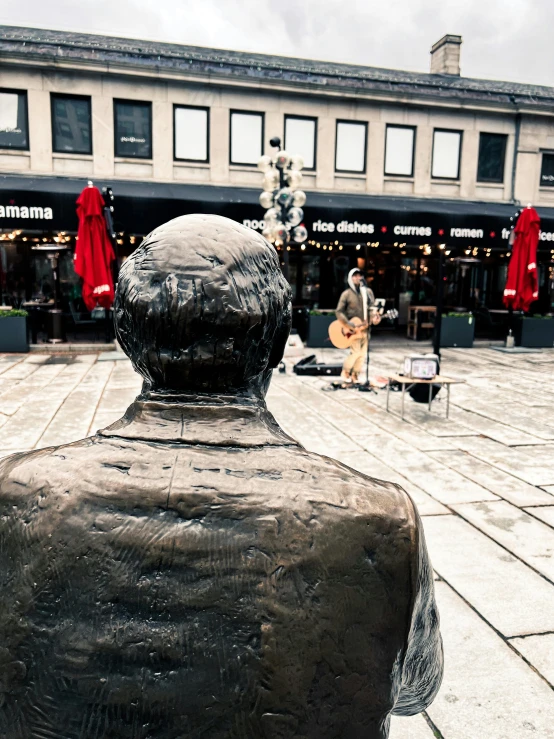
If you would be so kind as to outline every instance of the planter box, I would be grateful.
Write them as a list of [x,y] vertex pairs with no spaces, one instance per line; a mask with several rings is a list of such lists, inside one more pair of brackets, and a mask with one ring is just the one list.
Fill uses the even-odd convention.
[[554,347],[554,319],[542,318],[527,318],[519,317],[514,322],[514,336],[516,346],[536,348],[541,347]]
[[26,317],[20,316],[10,316],[12,317],[0,318],[0,352],[14,352],[21,353],[30,351],[27,338],[27,321]]
[[441,339],[440,346],[445,348],[452,347],[471,348],[473,344],[475,328],[475,316],[462,316],[458,317],[448,316],[443,316],[441,323]]
[[333,347],[329,339],[328,330],[329,325],[336,319],[335,312],[322,315],[310,315],[308,331],[307,346],[313,348],[324,348]]

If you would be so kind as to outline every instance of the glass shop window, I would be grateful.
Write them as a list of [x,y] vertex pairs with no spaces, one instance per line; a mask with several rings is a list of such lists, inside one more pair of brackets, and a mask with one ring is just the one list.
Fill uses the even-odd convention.
[[256,113],[236,111],[231,111],[230,125],[231,129],[230,138],[230,163],[238,165],[256,165],[263,152],[264,118],[264,113]]
[[402,126],[388,125],[386,131],[385,156],[385,175],[413,177],[414,168],[415,134],[415,128],[411,126]]
[[174,106],[174,160],[209,162],[209,109],[203,107],[181,106]]
[[90,97],[69,96],[53,94],[51,97],[52,113],[53,151],[59,153],[92,154],[91,108],[91,101]]
[[554,153],[542,153],[542,160],[540,180],[540,187],[554,187]]
[[336,132],[335,171],[340,172],[365,173],[366,169],[367,129],[367,124],[363,123],[344,121],[337,121]]
[[457,131],[435,129],[433,141],[432,170],[432,178],[452,179],[457,180],[460,175],[460,160],[462,136],[462,131]]
[[25,150],[29,150],[27,93],[20,91],[5,89],[0,89],[0,148]]
[[115,137],[115,157],[152,159],[152,106],[150,102],[121,101],[114,101]]
[[305,170],[314,170],[316,166],[316,133],[317,119],[313,118],[288,115],[285,118],[285,149],[289,154],[302,156]]
[[477,181],[482,182],[493,182],[502,183],[504,180],[504,171],[506,146],[507,136],[502,134],[481,133],[479,143],[479,153],[478,162]]

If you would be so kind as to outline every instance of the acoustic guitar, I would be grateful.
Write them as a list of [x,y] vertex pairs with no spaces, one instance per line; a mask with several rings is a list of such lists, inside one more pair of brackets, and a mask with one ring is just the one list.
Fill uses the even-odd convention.
[[[349,320],[354,325],[354,329],[337,320],[333,321],[328,328],[329,338],[334,347],[341,349],[345,349],[350,348],[352,342],[362,337],[368,331],[368,323],[361,320],[360,318],[355,317]],[[398,317],[398,312],[395,308],[384,313],[379,310],[372,307],[370,310],[370,325],[378,325],[384,317],[393,320]]]

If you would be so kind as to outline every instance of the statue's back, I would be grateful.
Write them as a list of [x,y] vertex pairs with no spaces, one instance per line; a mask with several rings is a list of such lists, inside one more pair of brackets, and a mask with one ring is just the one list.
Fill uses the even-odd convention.
[[275,251],[260,235],[224,218],[203,215],[178,218],[151,233],[121,268],[114,310],[118,340],[145,381],[143,391],[122,419],[94,437],[62,447],[12,457],[0,463],[0,737],[11,739],[385,739],[391,713],[411,714],[425,709],[438,690],[442,669],[442,654],[431,572],[419,519],[409,497],[397,487],[374,481],[333,461],[308,453],[282,431],[267,410],[264,399],[273,369],[281,361],[291,322],[290,287],[283,278]]
[[134,739],[301,737],[382,737],[392,704],[395,672],[404,649],[410,605],[410,558],[414,544],[414,515],[407,496],[395,487],[371,481],[338,464],[276,439],[276,444],[252,448],[176,445],[101,436],[63,448],[36,453],[9,463],[3,477],[1,551],[11,553],[8,564],[15,573],[7,606],[19,623],[17,644],[8,633],[0,634],[15,667],[0,720],[0,734],[7,739],[126,737]]

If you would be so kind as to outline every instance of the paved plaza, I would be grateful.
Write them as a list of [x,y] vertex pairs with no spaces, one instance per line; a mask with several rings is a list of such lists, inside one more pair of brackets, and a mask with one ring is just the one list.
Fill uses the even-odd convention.
[[[440,694],[425,715],[393,720],[391,739],[546,739],[554,735],[554,349],[528,354],[506,354],[484,347],[467,350],[444,350],[441,372],[467,382],[453,387],[449,420],[445,418],[444,390],[434,400],[432,411],[407,399],[405,421],[400,421],[400,395],[391,394],[391,413],[385,412],[385,390],[372,394],[349,391],[322,392],[330,381],[315,377],[300,378],[291,373],[293,361],[287,361],[287,374],[275,374],[268,398],[269,407],[287,432],[310,450],[333,457],[369,475],[400,483],[414,498],[423,517],[425,532],[434,568],[445,649],[446,670]],[[140,389],[140,380],[127,360],[114,353],[78,355],[0,355],[0,456],[80,439],[118,418]],[[407,350],[404,345],[375,342],[372,358],[372,374],[396,373]],[[330,359],[342,356],[330,351],[323,354]]]

